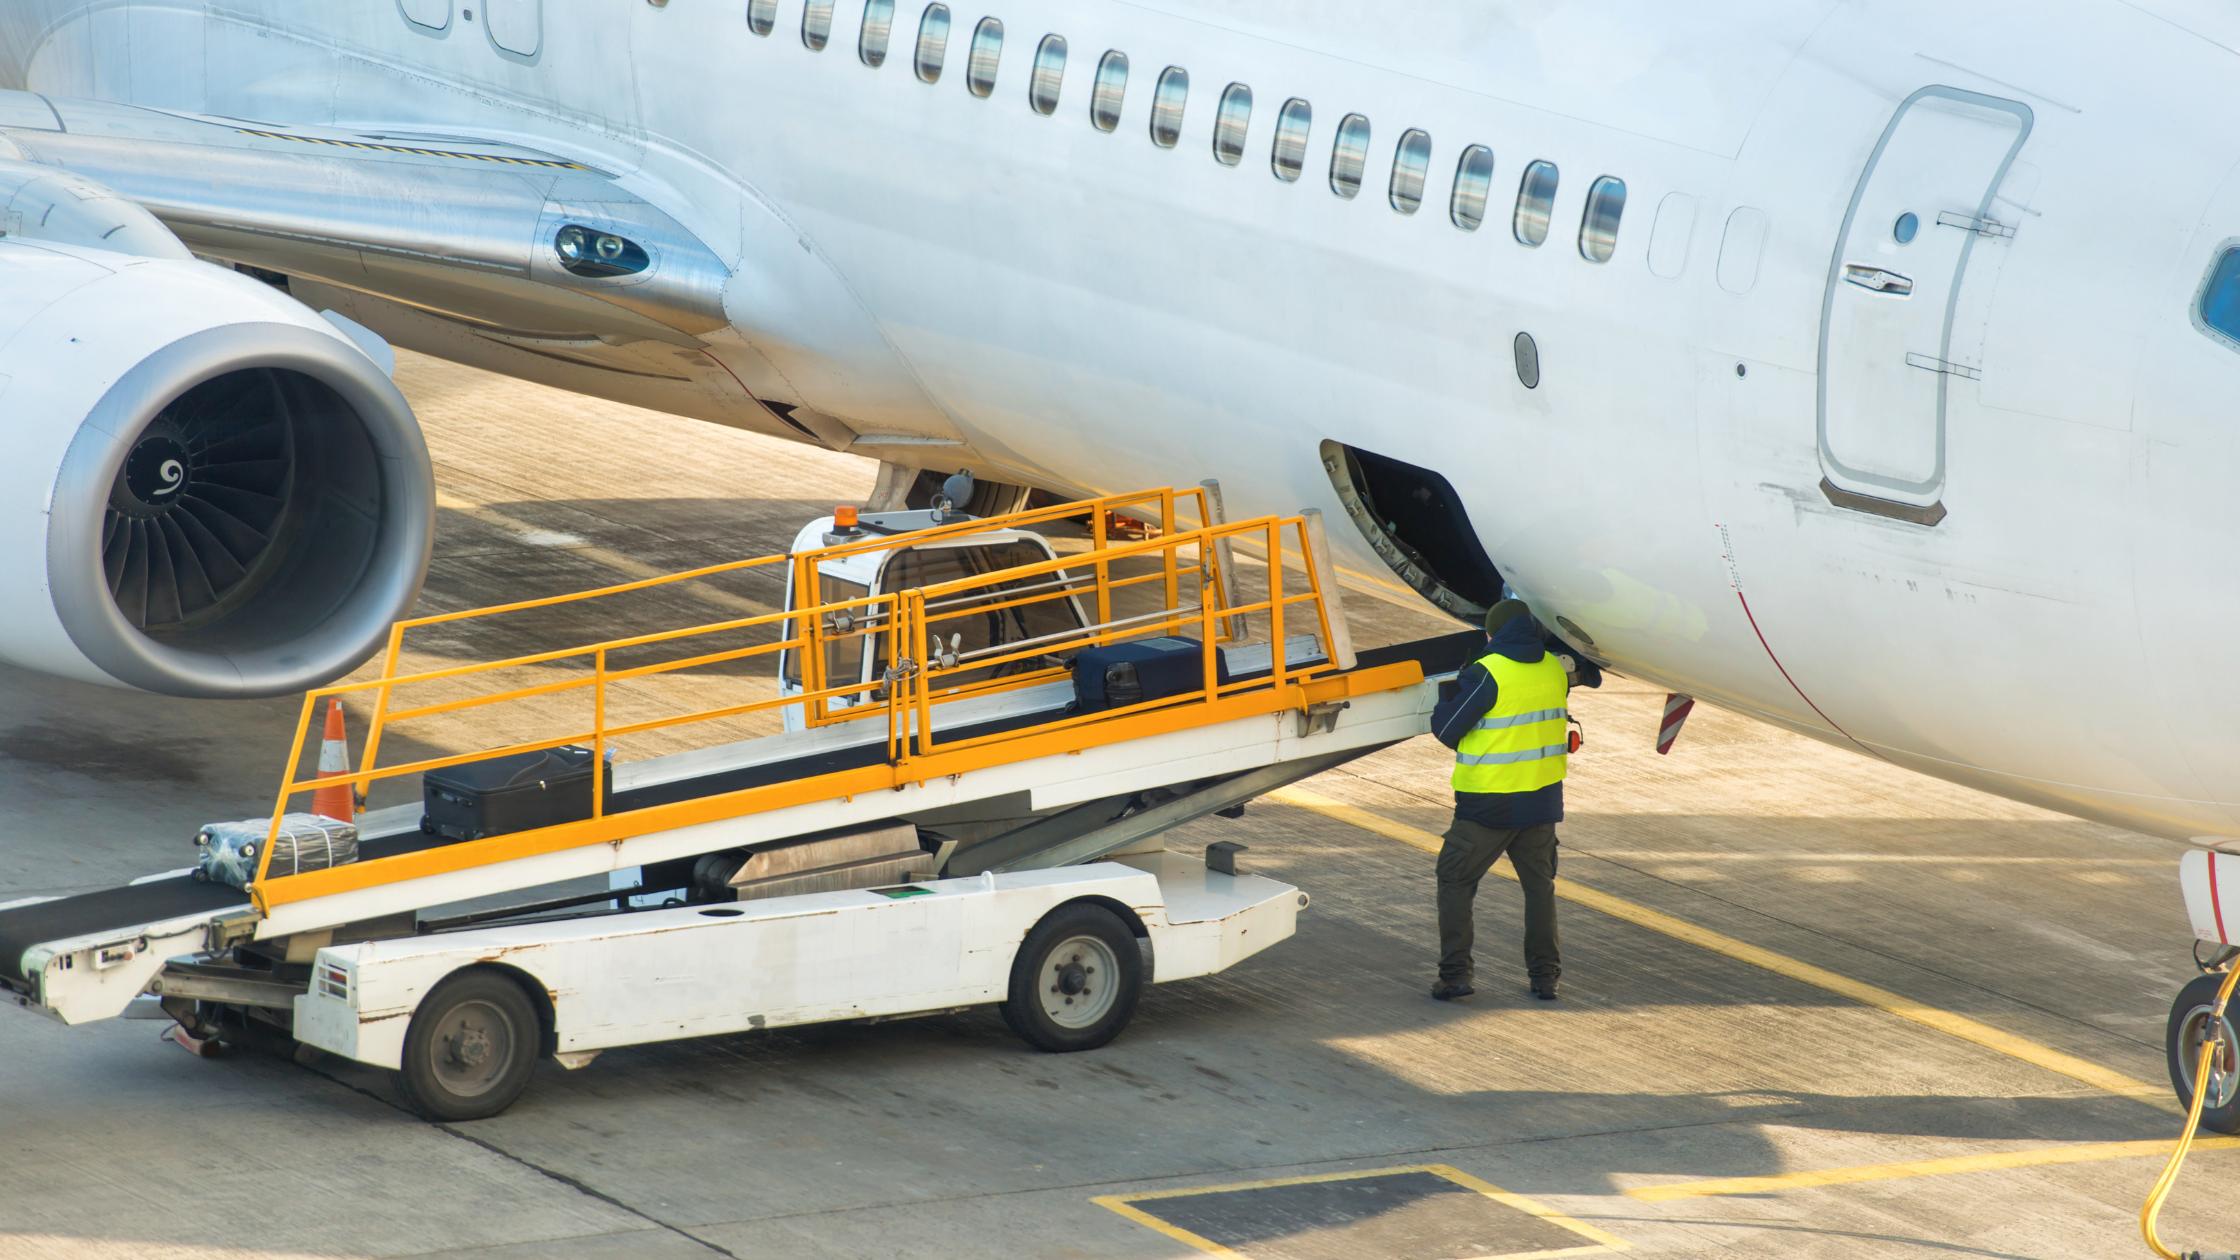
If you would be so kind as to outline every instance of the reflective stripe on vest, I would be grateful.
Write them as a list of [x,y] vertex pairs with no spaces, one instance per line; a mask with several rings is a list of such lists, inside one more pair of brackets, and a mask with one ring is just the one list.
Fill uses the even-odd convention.
[[1456,760],[1458,765],[1502,765],[1568,755],[1568,740],[1563,744],[1517,751],[1470,755],[1457,752]]
[[1473,728],[1477,730],[1493,730],[1551,720],[1568,720],[1566,708],[1538,710],[1497,718],[1491,716],[1480,719]]
[[1481,793],[1513,793],[1533,791],[1563,780],[1566,774],[1568,745],[1567,678],[1561,665],[1552,652],[1533,664],[1522,664],[1498,653],[1488,653],[1477,662],[1492,676],[1497,689],[1494,707],[1464,735],[1457,749],[1451,785],[1458,791]]

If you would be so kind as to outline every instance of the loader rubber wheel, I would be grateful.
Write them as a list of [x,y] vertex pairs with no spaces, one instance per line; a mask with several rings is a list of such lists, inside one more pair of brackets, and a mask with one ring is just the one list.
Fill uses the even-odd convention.
[[[2194,1077],[2205,1035],[2212,1029],[2211,1012],[2223,974],[2207,974],[2188,983],[2175,998],[2167,1025],[2166,1042],[2171,1080],[2181,1106],[2190,1106],[2194,1091]],[[2240,1133],[2240,1062],[2236,1062],[2235,1032],[2240,1023],[2240,995],[2236,997],[2224,1014],[2224,1047],[2211,1062],[2209,1094],[2200,1119],[2200,1128],[2223,1134]]]
[[406,1101],[425,1118],[437,1121],[474,1120],[497,1115],[511,1105],[527,1087],[538,1056],[541,1034],[537,1013],[521,987],[506,976],[474,969],[447,977],[421,1002],[408,1027],[399,1084]]
[[1112,910],[1077,901],[1051,910],[1026,936],[1012,964],[1008,1000],[999,1005],[1008,1026],[1025,1042],[1048,1053],[1093,1049],[1109,1042],[1130,1022],[1144,983],[1142,956],[1133,933]]

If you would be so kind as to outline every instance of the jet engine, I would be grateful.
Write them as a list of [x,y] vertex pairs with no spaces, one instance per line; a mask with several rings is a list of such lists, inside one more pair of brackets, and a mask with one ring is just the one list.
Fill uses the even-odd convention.
[[35,216],[0,214],[0,280],[0,431],[7,441],[0,490],[0,659],[41,672],[172,695],[221,698],[277,695],[332,681],[367,659],[416,599],[430,555],[434,490],[425,443],[406,400],[353,337],[274,287],[187,255],[172,237],[135,255],[40,236]]

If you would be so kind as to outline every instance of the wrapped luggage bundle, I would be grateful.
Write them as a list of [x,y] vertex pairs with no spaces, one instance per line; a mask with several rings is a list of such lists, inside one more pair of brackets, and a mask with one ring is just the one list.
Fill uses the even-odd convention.
[[[355,823],[308,813],[283,814],[268,874],[275,877],[325,869],[355,862],[358,856],[358,829]],[[193,878],[245,889],[256,876],[260,852],[271,826],[269,817],[232,822],[218,822],[205,825],[196,836],[198,859]]]

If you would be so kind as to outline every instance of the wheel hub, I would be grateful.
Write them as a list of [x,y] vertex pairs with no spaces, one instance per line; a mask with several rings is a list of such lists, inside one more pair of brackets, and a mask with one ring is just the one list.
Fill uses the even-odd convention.
[[2213,1109],[2228,1106],[2240,1092],[2240,1056],[2236,1056],[2236,1039],[2231,1014],[2212,1024],[2212,1009],[2205,1004],[2189,1013],[2182,1026],[2179,1044],[2179,1063],[2190,1093],[2204,1041],[2216,1032],[2221,1023],[2222,1045],[2212,1056],[2204,1085],[2206,1096],[2205,1107]]
[[1082,995],[1087,989],[1089,968],[1084,967],[1079,961],[1078,956],[1059,968],[1057,989],[1068,997]]
[[439,1030],[427,1048],[434,1073],[446,1090],[463,1097],[484,1094],[504,1077],[522,1035],[505,1012],[488,1002],[479,999],[462,1003],[444,1015],[437,1026]]
[[1078,936],[1062,941],[1045,956],[1042,966],[1043,1008],[1056,1023],[1068,1028],[1083,1028],[1094,1024],[1109,1012],[1119,990],[1107,982],[1119,974],[1117,959],[1106,944],[1091,936]]
[[490,1057],[492,1049],[490,1037],[483,1029],[470,1027],[463,1030],[451,1043],[450,1054],[453,1061],[460,1066],[472,1069],[482,1066]]

